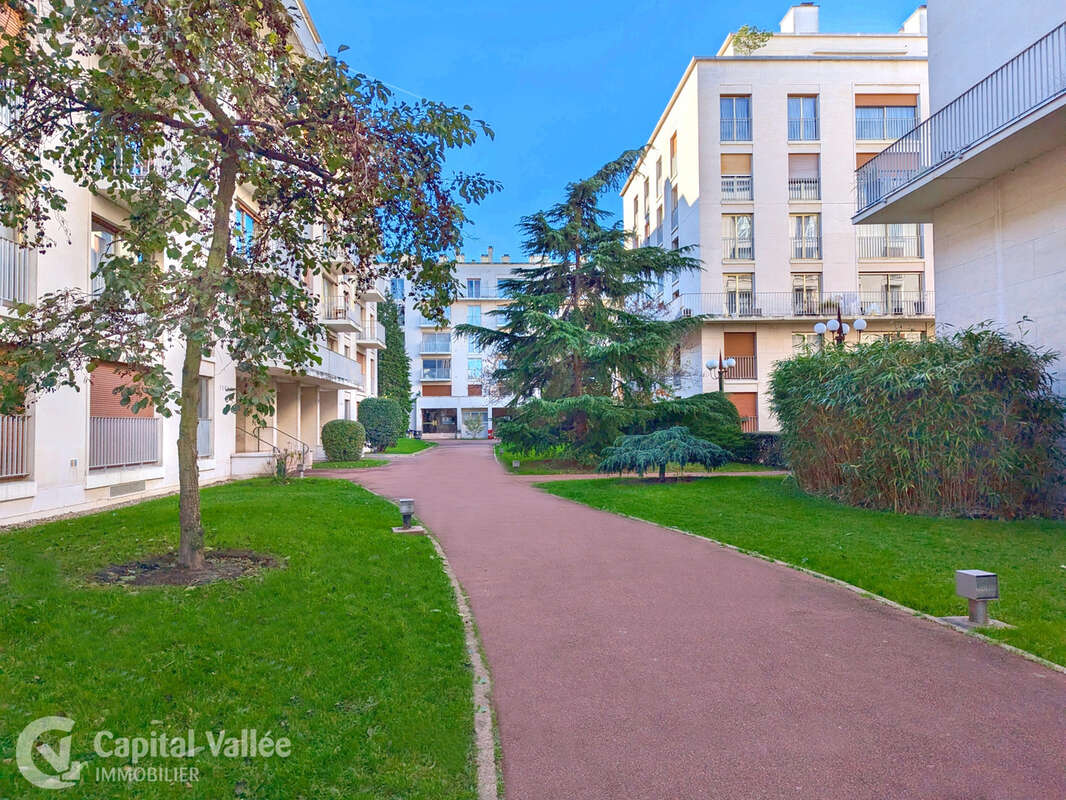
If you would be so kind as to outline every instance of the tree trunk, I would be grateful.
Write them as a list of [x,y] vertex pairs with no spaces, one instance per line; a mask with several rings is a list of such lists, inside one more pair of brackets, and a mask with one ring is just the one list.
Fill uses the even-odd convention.
[[663,463],[659,465],[659,482],[665,482],[666,478],[666,465],[667,464]]
[[235,155],[228,153],[222,158],[214,207],[212,238],[204,273],[205,292],[191,302],[185,338],[185,354],[182,370],[181,394],[179,404],[179,435],[177,444],[179,471],[179,535],[178,564],[189,569],[203,568],[204,563],[204,537],[201,519],[198,473],[198,453],[197,432],[199,417],[200,384],[199,375],[205,341],[202,337],[190,334],[202,332],[206,328],[208,315],[214,303],[215,278],[225,262],[231,231],[231,209],[235,191],[238,162]]

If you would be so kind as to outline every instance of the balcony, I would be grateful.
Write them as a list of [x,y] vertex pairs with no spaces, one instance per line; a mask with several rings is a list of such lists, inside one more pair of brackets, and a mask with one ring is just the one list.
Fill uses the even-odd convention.
[[933,318],[934,296],[931,291],[914,291],[910,292],[890,290],[869,292],[851,290],[839,292],[757,292],[687,293],[671,300],[669,306],[672,315],[679,317],[702,315],[710,319],[734,320],[739,319],[779,319],[786,320],[835,317],[838,308],[843,316],[874,318],[885,317],[927,319]]
[[789,201],[816,201],[820,200],[820,178],[788,178]]
[[790,240],[792,260],[818,260],[822,258],[821,236],[791,237]]
[[731,260],[750,261],[754,259],[753,239],[747,238],[727,237],[723,237],[723,260]]
[[720,121],[720,140],[723,142],[752,142],[752,122],[750,118],[722,118]]
[[359,333],[356,337],[356,344],[365,348],[376,349],[385,348],[386,331],[383,324],[379,322],[375,322],[372,326],[368,326],[367,330]]
[[445,381],[451,381],[451,373],[450,366],[444,367],[425,367],[424,365],[421,375],[422,382]]
[[819,120],[816,118],[789,118],[788,123],[788,137],[789,141],[817,141],[819,138]]
[[5,237],[0,237],[0,305],[26,302],[28,298],[29,270],[29,251],[13,240]]
[[161,417],[90,417],[89,470],[95,470],[130,467],[156,464],[160,463]]
[[451,350],[451,336],[447,334],[441,335],[425,335],[422,339],[419,354],[450,354]]
[[721,185],[722,201],[751,201],[753,198],[753,184],[751,175],[722,175],[721,180]]
[[924,250],[923,239],[922,235],[903,235],[899,236],[883,235],[858,235],[857,240],[857,257],[861,260],[894,259],[924,259]]
[[361,322],[357,310],[349,307],[339,302],[334,298],[327,298],[322,305],[322,321],[325,327],[336,332],[351,333],[359,333],[361,329]]
[[[931,222],[932,209],[980,185],[1062,142],[1062,131],[1066,122],[1066,23],[1062,24],[913,129],[899,133],[899,139],[857,170],[857,222]],[[888,207],[873,208],[890,200]]]
[[915,124],[916,118],[904,118],[856,119],[856,141],[893,141],[899,138],[909,131]]
[[726,358],[733,358],[736,363],[733,367],[726,369],[723,376],[725,380],[757,380],[757,369],[756,358],[754,355],[736,356],[730,356],[726,353]]
[[330,350],[325,344],[321,343],[316,346],[316,352],[321,360],[320,364],[307,367],[305,373],[307,377],[317,379],[325,385],[341,388],[349,388],[362,389],[364,384],[362,367],[356,361],[340,353]]
[[24,415],[12,415],[10,416],[0,416],[0,480],[7,480],[23,478],[29,476],[29,443],[28,439],[29,425],[28,417]]
[[758,433],[758,419],[754,416],[745,416],[740,418],[742,432],[747,433]]

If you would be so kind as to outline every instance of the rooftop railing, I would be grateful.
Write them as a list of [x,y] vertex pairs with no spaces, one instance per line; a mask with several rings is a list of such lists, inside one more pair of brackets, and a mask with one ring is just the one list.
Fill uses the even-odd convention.
[[1063,23],[910,131],[857,170],[857,210],[861,212],[881,201],[890,194],[961,154],[1033,111],[1066,93],[1066,23]]

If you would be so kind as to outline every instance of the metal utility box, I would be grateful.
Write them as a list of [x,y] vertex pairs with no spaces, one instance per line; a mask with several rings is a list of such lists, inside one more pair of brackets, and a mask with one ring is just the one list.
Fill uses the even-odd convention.
[[998,576],[994,573],[978,570],[957,570],[955,574],[956,578],[956,592],[958,596],[972,600],[990,600],[999,598]]

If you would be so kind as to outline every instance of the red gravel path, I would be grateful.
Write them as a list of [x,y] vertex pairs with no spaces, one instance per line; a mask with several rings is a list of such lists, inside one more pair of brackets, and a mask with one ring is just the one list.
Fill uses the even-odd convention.
[[639,800],[795,798],[1066,799],[1066,676],[1003,650],[861,597],[812,577],[667,530],[571,504],[504,473],[485,444],[444,443],[422,456],[348,476],[387,497],[414,496],[417,513],[439,538],[472,603],[493,677],[503,755],[504,781],[508,800]]

